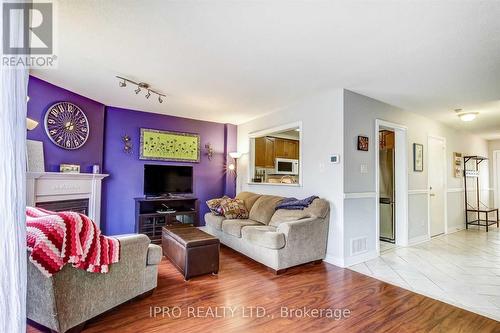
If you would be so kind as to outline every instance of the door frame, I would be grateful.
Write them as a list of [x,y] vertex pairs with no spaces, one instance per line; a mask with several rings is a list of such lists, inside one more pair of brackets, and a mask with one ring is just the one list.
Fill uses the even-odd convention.
[[427,184],[428,218],[428,230],[427,234],[429,239],[432,237],[431,232],[431,201],[430,178],[430,141],[431,139],[438,140],[442,141],[444,149],[443,150],[443,173],[444,177],[443,196],[444,222],[444,234],[448,234],[448,226],[447,202],[448,184],[447,177],[448,179],[447,160],[447,145],[446,138],[441,136],[431,135],[427,135],[427,150],[426,155],[427,163],[425,163],[427,166]]
[[379,182],[380,176],[379,163],[380,159],[379,154],[379,147],[380,143],[379,132],[382,129],[388,129],[394,131],[395,135],[395,154],[394,158],[395,162],[395,186],[395,207],[394,211],[395,225],[395,241],[397,246],[408,246],[409,239],[408,226],[408,133],[408,129],[406,126],[386,121],[380,119],[376,119],[375,124],[375,188],[375,208],[375,215],[376,230],[375,241],[377,254],[380,255],[380,206],[379,208],[380,194]]
[[[498,186],[498,182],[499,180],[498,175],[497,168],[500,167],[499,163],[500,161],[500,150],[495,150],[491,153],[493,153],[493,178],[494,202],[496,207],[500,207],[500,189]],[[497,160],[497,155],[499,159],[499,161],[497,161]]]

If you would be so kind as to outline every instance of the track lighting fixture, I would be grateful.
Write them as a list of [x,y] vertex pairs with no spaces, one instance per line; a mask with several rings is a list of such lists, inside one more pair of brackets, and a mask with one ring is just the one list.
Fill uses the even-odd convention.
[[158,92],[158,91],[153,90],[149,84],[144,82],[136,82],[126,78],[118,76],[116,76],[120,81],[119,83],[119,87],[126,87],[128,82],[129,83],[138,87],[134,91],[137,96],[142,90],[143,89],[147,91],[145,98],[148,99],[151,97],[151,94],[155,94],[158,95],[158,101],[159,103],[163,103],[163,98],[167,96],[166,95]]

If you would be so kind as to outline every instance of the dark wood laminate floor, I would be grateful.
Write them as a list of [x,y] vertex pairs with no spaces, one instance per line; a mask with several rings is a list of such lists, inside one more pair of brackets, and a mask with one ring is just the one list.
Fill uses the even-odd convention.
[[[266,270],[264,266],[250,260],[227,248],[221,247],[221,269],[218,276],[203,276],[184,282],[180,273],[166,260],[160,264],[158,286],[153,296],[124,304],[90,321],[83,332],[89,333],[108,332],[308,332],[500,332],[500,323],[493,320],[385,283],[352,271],[324,263],[293,268],[283,275],[276,276]],[[297,309],[349,309],[351,313],[348,318],[337,320],[328,317],[328,310],[323,310],[325,316],[321,318],[303,317],[282,317],[281,307]],[[160,314],[155,318],[149,314],[154,306],[170,308],[179,319]],[[41,332],[37,328],[29,326],[28,333]],[[199,308],[201,317],[193,317]],[[259,312],[251,317],[250,310]],[[235,311],[232,316],[229,307]]]

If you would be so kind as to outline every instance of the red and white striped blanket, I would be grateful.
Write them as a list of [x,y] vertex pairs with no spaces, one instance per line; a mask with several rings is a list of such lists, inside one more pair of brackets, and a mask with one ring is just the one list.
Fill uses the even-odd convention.
[[26,207],[27,227],[27,246],[30,253],[30,261],[41,270],[44,275],[49,277],[61,270],[66,263],[71,263],[73,267],[91,272],[107,273],[110,264],[119,262],[120,243],[117,239],[101,235],[101,231],[93,221],[83,214],[72,212],[54,212],[38,208]]

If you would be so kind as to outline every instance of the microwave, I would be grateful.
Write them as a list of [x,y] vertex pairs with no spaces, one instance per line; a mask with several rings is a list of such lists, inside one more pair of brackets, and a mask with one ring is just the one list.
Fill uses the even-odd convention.
[[299,174],[299,160],[295,159],[276,158],[275,161],[275,174],[297,175]]

